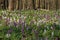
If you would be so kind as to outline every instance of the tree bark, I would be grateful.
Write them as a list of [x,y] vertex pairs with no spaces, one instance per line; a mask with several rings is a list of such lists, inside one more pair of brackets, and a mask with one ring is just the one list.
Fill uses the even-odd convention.
[[18,8],[18,0],[16,0],[16,11]]
[[27,0],[27,9],[33,9],[33,7],[32,0]]
[[36,8],[39,8],[39,0],[36,0]]
[[7,9],[12,10],[13,10],[13,0],[9,0],[9,8]]

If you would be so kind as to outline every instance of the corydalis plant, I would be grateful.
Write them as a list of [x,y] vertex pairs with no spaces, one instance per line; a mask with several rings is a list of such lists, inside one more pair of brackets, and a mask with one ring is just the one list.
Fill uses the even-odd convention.
[[7,33],[10,34],[14,31],[13,30],[11,27],[10,29],[8,29]]
[[9,25],[10,22],[10,18],[6,18],[5,21],[6,25]]
[[13,22],[15,27],[19,24],[15,21]]

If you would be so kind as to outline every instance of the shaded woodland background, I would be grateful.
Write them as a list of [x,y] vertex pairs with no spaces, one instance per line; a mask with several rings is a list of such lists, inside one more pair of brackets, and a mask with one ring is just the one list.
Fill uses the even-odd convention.
[[0,9],[4,9],[15,10],[13,9],[17,10],[21,10],[24,9],[22,10],[31,9],[45,9],[52,10],[56,10],[60,9],[60,0],[0,0]]

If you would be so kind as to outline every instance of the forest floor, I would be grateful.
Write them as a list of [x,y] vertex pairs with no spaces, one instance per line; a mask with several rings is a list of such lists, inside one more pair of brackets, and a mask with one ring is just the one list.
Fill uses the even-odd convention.
[[[17,11],[15,10],[15,11],[8,11],[8,10],[7,11],[4,10],[3,12],[2,10],[0,11],[0,38],[1,40],[55,40],[55,39],[57,40],[58,38],[60,38],[60,11],[49,11],[49,10],[21,10],[21,11],[19,11],[18,10]],[[57,39],[56,39],[57,38]]]

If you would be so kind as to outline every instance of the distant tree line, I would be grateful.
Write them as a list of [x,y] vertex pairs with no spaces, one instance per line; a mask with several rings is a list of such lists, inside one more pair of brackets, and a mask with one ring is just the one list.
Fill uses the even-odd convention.
[[22,10],[23,8],[23,10],[30,9],[42,9],[55,10],[60,9],[60,0],[0,0],[0,9],[5,9],[14,10],[14,9],[18,10]]

